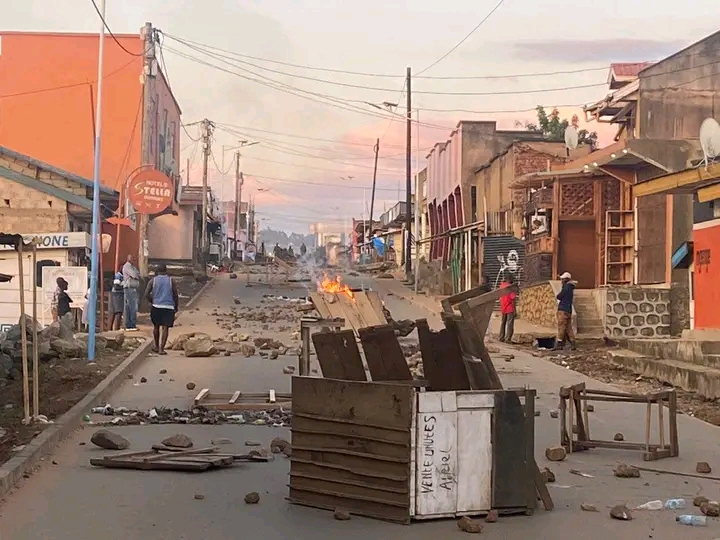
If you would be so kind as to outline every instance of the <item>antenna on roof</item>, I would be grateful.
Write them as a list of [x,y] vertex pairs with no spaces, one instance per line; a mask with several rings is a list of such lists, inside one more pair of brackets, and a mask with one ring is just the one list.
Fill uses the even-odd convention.
[[706,167],[720,155],[720,125],[717,120],[711,117],[707,117],[702,123],[700,128],[699,137],[704,156],[703,161]]

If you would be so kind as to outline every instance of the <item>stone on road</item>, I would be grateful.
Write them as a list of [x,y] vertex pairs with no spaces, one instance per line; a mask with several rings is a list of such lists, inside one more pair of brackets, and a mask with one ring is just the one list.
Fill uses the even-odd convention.
[[161,444],[168,447],[175,448],[189,448],[193,446],[193,441],[187,434],[179,433],[163,439]]
[[99,430],[92,435],[91,440],[92,443],[101,448],[111,450],[123,450],[130,447],[130,441],[121,435],[117,433],[107,430]]

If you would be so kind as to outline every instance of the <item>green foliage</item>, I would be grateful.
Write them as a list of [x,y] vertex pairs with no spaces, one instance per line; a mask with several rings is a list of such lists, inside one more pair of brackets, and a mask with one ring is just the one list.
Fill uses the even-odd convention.
[[[564,141],[564,134],[566,129],[570,124],[569,120],[560,118],[559,111],[555,108],[548,116],[544,107],[539,105],[536,109],[537,113],[537,123],[525,122],[524,127],[529,131],[543,134],[550,141],[556,141],[560,142]],[[579,144],[587,144],[594,150],[597,146],[597,132],[589,132],[585,129],[578,129],[578,138]]]

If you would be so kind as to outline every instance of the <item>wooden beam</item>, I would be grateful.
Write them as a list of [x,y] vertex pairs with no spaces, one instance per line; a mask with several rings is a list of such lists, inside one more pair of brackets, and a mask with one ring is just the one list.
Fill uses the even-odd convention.
[[676,189],[683,188],[692,189],[695,184],[716,180],[720,180],[720,162],[706,167],[701,167],[693,169],[688,169],[634,185],[634,193],[636,197],[645,196],[662,193],[669,193]]
[[698,201],[701,203],[708,202],[718,198],[720,198],[720,183],[716,184],[713,184],[709,186],[698,189],[697,192]]

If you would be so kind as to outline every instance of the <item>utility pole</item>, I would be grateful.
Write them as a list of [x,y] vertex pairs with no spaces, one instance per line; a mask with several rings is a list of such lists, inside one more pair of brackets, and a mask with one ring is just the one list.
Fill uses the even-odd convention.
[[211,148],[211,139],[212,131],[214,126],[212,122],[207,119],[203,119],[201,123],[202,129],[203,172],[202,179],[202,220],[201,237],[202,258],[204,263],[208,250],[207,227],[208,195],[208,164]]
[[412,259],[411,255],[412,241],[411,235],[412,221],[412,201],[411,197],[412,189],[411,159],[412,117],[411,80],[411,68],[408,66],[406,78],[407,97],[406,140],[406,221],[405,225],[406,231],[405,262],[406,281],[411,281],[413,277],[412,270]]
[[371,195],[370,211],[369,220],[369,232],[367,240],[369,240],[372,235],[373,225],[373,221],[374,205],[376,189],[376,183],[378,160],[380,139],[378,138],[375,145],[374,150],[375,151],[374,162],[373,179]]
[[[142,127],[141,145],[143,165],[154,165],[151,161],[153,122],[156,115],[153,106],[155,91],[156,71],[157,71],[154,45],[155,41],[154,30],[151,23],[145,23],[142,32],[144,43],[143,74],[143,97],[144,109]],[[148,243],[147,236],[149,216],[145,214],[138,214],[137,219],[139,236],[138,267],[142,277],[148,276]]]
[[419,151],[420,131],[419,116],[420,112],[418,108],[416,111],[416,134],[415,173],[416,177],[415,188],[415,211],[414,224],[415,246],[414,290],[416,295],[418,292],[420,248],[420,235],[421,193],[419,161]]
[[235,164],[235,209],[234,232],[234,239],[235,243],[234,250],[237,256],[238,239],[240,228],[241,199],[242,181],[240,170],[240,152],[239,149],[236,153]]

